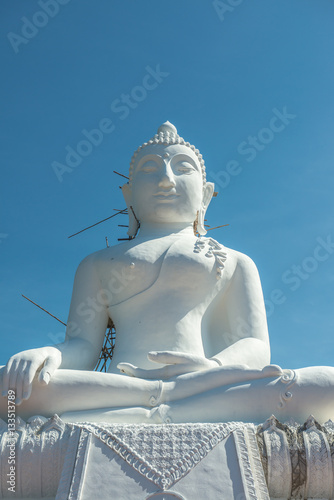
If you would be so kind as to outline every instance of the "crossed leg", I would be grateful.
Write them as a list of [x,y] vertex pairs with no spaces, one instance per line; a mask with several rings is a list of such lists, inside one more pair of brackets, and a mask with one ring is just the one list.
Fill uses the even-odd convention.
[[[56,413],[61,414],[67,411],[77,411],[111,407],[147,406],[152,407],[159,398],[162,383],[159,381],[138,379],[121,375],[87,371],[58,369],[54,374],[48,385],[42,385],[35,378],[31,396],[16,407],[16,415],[26,419],[34,415],[41,415],[49,417]],[[7,397],[0,397],[0,417],[6,421],[7,415]],[[0,368],[0,376],[2,380],[2,368]]]
[[[298,421],[305,420],[311,413],[321,422],[334,417],[334,367],[314,367],[284,372],[278,367],[274,365],[260,370],[252,370],[223,367],[218,367],[207,371],[188,373],[167,381],[147,380],[122,375],[74,370],[57,370],[48,386],[42,386],[35,380],[31,397],[18,406],[16,414],[25,419],[37,414],[49,417],[56,413],[62,416],[65,421],[72,422],[84,421],[129,423],[196,422],[246,421],[261,422],[274,413],[281,421],[293,416]],[[7,397],[0,398],[0,415],[5,421],[7,414]]]
[[[168,382],[164,384],[162,399],[164,403],[154,408],[141,407],[125,408],[102,408],[98,410],[79,412],[67,412],[62,415],[63,420],[70,422],[81,421],[119,423],[164,423],[217,422],[238,421],[260,423],[264,421],[273,414],[283,422],[292,418],[303,424],[311,413],[321,423],[334,418],[334,367],[312,367],[293,371],[288,369],[283,375],[259,378],[249,381],[218,386],[217,376],[214,380],[216,387],[206,390],[202,390],[205,384],[208,388],[208,383],[213,376],[213,372],[198,372],[191,377],[187,376],[178,377],[173,381],[176,398],[173,399],[173,392],[168,389]],[[197,388],[197,393],[183,399],[179,397],[191,379],[192,392]]]

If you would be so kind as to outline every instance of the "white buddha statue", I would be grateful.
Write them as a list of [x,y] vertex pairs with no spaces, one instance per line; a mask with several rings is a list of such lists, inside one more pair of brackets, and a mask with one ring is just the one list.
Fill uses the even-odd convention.
[[[206,181],[204,162],[198,150],[182,139],[173,125],[166,121],[155,136],[136,151],[131,161],[129,183],[122,188],[129,212],[129,241],[98,251],[83,260],[76,273],[65,341],[58,345],[25,351],[11,357],[6,366],[1,369],[3,397],[9,390],[15,391],[18,415],[26,418],[36,414],[51,416],[56,412],[66,421],[80,421],[134,423],[249,421],[260,422],[274,413],[281,421],[291,417],[303,421],[312,413],[321,422],[334,416],[334,367],[315,367],[296,370],[285,370],[270,364],[270,350],[263,297],[257,269],[247,256],[228,248],[205,236],[204,217],[214,191],[214,185]],[[116,345],[108,373],[92,372],[100,352],[109,317],[116,325]],[[7,401],[5,396],[0,399],[1,418],[7,418]]]

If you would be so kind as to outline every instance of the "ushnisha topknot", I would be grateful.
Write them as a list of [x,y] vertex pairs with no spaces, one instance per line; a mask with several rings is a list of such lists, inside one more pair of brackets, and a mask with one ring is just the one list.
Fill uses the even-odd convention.
[[134,165],[137,155],[146,147],[150,145],[157,144],[166,144],[164,145],[178,144],[183,145],[190,148],[196,155],[201,166],[203,182],[203,187],[206,182],[206,174],[204,162],[203,158],[198,149],[195,148],[195,147],[178,135],[176,127],[168,121],[166,121],[159,127],[157,132],[148,142],[144,143],[137,149],[133,155],[130,163],[129,178],[129,184],[132,185],[133,171]]

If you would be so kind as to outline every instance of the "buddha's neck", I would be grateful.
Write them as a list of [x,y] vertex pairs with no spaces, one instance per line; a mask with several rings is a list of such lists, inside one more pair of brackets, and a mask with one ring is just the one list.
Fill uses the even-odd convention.
[[187,235],[194,235],[193,227],[193,223],[143,223],[142,221],[139,232],[138,237],[143,238],[153,237],[152,238],[167,236],[172,234]]

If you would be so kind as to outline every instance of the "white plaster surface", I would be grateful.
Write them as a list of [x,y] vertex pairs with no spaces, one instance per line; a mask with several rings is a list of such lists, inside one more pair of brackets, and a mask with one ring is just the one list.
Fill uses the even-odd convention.
[[[157,134],[134,153],[130,167],[129,182],[122,187],[130,218],[130,240],[90,255],[80,263],[75,278],[65,343],[15,354],[1,370],[2,391],[15,391],[17,415],[25,419],[35,414],[51,417],[56,412],[67,422],[154,423],[218,422],[239,420],[261,422],[273,413],[283,420],[293,417],[303,422],[311,412],[322,423],[334,415],[334,367],[315,367],[296,370],[284,370],[270,363],[269,340],[261,285],[256,266],[249,257],[226,247],[205,235],[204,218],[214,190],[214,185],[206,180],[204,161],[198,150],[179,136],[175,127],[167,121],[159,127]],[[93,373],[110,317],[116,326],[116,345],[108,373]],[[0,414],[5,419],[7,412],[7,399],[0,397]]]
[[[287,497],[291,491],[291,498],[333,498],[333,433],[313,420],[307,420],[304,427],[286,427],[271,418],[256,435],[263,448],[258,452],[253,428],[236,421],[260,423],[274,413],[282,421],[292,418],[303,423],[311,412],[321,424],[334,416],[334,367],[314,367],[292,370],[270,364],[270,351],[262,289],[256,266],[249,257],[226,247],[205,234],[204,217],[214,191],[214,185],[206,180],[204,161],[199,151],[181,138],[173,125],[168,122],[160,126],[156,135],[136,151],[131,161],[129,182],[122,189],[129,213],[129,235],[134,238],[88,256],[79,266],[75,278],[65,343],[17,353],[1,370],[1,388],[8,397],[0,397],[0,416],[6,419],[9,399],[15,392],[17,421],[16,432],[18,459],[17,497],[52,497],[58,486],[57,500],[76,498],[108,498],[113,487],[114,497],[139,498],[204,498],[269,499],[264,480],[265,475],[272,498]],[[207,422],[206,433],[215,426],[232,426],[196,463],[188,457],[182,474],[170,482],[164,472],[173,465],[172,456],[150,476],[148,463],[135,447],[125,453],[126,445],[119,438],[127,433],[118,424],[144,425],[146,431],[138,441],[142,449],[153,443],[162,429],[189,429]],[[110,317],[116,325],[116,348],[108,373],[93,372]],[[1,446],[1,496],[6,494],[7,433],[2,421]],[[27,426],[23,420],[37,414],[51,418],[56,412],[62,416],[51,419],[38,433],[38,419]],[[168,437],[170,446],[176,444],[176,435]],[[86,422],[85,426],[74,426],[79,422]],[[202,441],[194,439],[195,447]],[[161,462],[167,459],[163,452]]]
[[[85,475],[81,496],[82,500],[90,500],[95,497],[98,491],[101,498],[107,499],[122,498],[125,490],[129,500],[145,499],[151,494],[157,492],[157,486],[139,473],[113,451],[105,447],[101,442],[94,438],[89,451],[89,474]],[[226,440],[215,448],[193,469],[183,478],[172,487],[172,491],[184,498],[190,499],[201,498],[219,498],[228,500],[240,497],[243,490],[233,436],[229,436]],[[107,470],[110,481],[105,480]]]
[[[67,421],[96,420],[99,410],[104,420],[126,422],[160,422],[146,410],[158,404],[184,400],[201,393],[204,383],[208,390],[236,382],[282,374],[278,367],[261,371],[269,363],[269,345],[262,292],[256,267],[249,258],[216,242],[213,238],[205,238],[204,216],[214,191],[213,184],[206,181],[204,161],[199,151],[181,138],[172,124],[165,122],[154,137],[135,152],[130,169],[130,181],[123,188],[132,226],[134,221],[140,229],[136,238],[88,256],[79,266],[75,279],[65,342],[59,345],[25,351],[12,357],[3,370],[2,390],[15,390],[18,414],[25,419],[36,413],[51,416],[55,413],[62,414]],[[108,374],[91,373],[102,345],[109,317],[113,319],[117,332],[117,343]],[[189,421],[189,414],[195,415],[190,404],[188,413],[182,409],[174,409],[174,422]],[[242,333],[237,323],[241,320],[249,322],[249,332]],[[212,376],[192,380],[192,375],[212,371]],[[122,413],[106,416],[105,410],[124,409]],[[4,413],[6,400],[0,400],[0,411]],[[184,378],[175,384],[167,382],[180,376]],[[32,374],[39,371],[38,380],[32,381]],[[97,410],[90,419],[87,411]],[[219,421],[213,414],[210,421]]]
[[320,426],[312,416],[302,425],[292,421],[288,424],[282,424],[274,416],[259,426],[235,422],[216,424],[127,425],[121,424],[65,424],[57,416],[45,422],[38,418],[27,424],[21,421],[16,450],[16,495],[8,494],[6,484],[8,431],[2,430],[0,434],[1,458],[1,483],[0,498],[55,498],[59,500],[124,498],[124,490],[130,499],[165,498],[180,498],[184,500],[198,498],[238,500],[259,500],[271,498],[294,499],[334,499],[334,424],[330,422]]
[[[155,449],[154,456],[142,457],[142,450],[145,445],[145,429],[141,427],[134,431],[138,438],[131,444],[123,445],[121,450],[115,441],[111,447],[111,435],[117,440],[118,432],[122,432],[122,426],[116,426],[105,433],[103,441],[96,436],[82,437],[82,447],[75,465],[71,484],[67,490],[60,488],[56,500],[77,498],[84,500],[95,498],[98,492],[100,499],[122,499],[126,491],[126,498],[136,500],[154,497],[168,498],[171,494],[184,500],[197,498],[224,499],[228,500],[246,498],[261,500],[269,499],[262,469],[259,465],[259,451],[248,443],[250,431],[255,436],[253,426],[244,426],[239,424],[230,426],[177,426],[172,429],[154,426],[153,432],[147,429],[151,439],[160,432],[164,434],[164,447],[159,438],[159,448]],[[172,458],[169,453],[174,447],[178,447],[180,434],[196,434],[197,438],[192,444],[193,448],[182,454],[181,450]],[[208,448],[195,461],[192,457],[197,454],[200,446]],[[172,438],[173,431],[178,438]],[[238,434],[231,429],[238,429]]]

